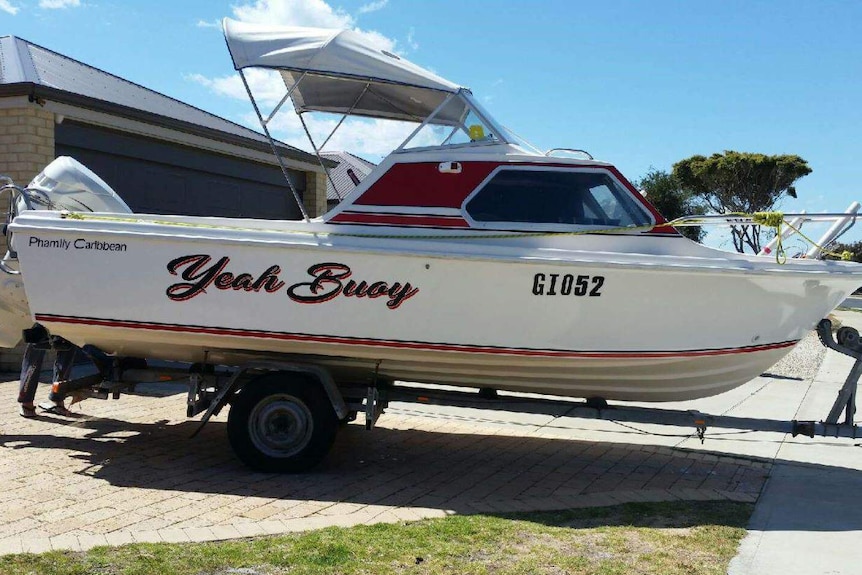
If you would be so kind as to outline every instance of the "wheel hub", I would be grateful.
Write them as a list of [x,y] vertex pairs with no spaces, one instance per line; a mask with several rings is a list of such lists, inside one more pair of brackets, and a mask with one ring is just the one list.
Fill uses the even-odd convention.
[[298,398],[285,394],[275,394],[265,398],[255,406],[250,415],[248,422],[250,439],[260,451],[272,457],[289,457],[301,451],[310,441],[313,430],[313,420],[309,408]]

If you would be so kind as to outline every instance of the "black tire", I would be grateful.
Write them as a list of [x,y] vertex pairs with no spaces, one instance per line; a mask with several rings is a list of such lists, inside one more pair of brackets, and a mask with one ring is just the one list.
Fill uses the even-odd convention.
[[232,402],[227,424],[228,438],[237,457],[254,470],[268,472],[299,472],[307,470],[319,463],[328,452],[334,440],[339,425],[333,407],[322,385],[316,380],[294,374],[281,372],[264,375],[247,383]]

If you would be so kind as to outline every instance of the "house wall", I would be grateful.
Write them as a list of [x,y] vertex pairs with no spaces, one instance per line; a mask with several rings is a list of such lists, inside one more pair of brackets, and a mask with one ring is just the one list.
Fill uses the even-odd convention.
[[49,162],[54,158],[54,114],[43,110],[34,104],[32,107],[0,109],[0,173],[11,176],[18,184],[26,184]]
[[[39,173],[45,165],[54,159],[54,114],[43,110],[35,105],[24,107],[0,108],[0,175],[10,176],[16,184],[23,186],[29,183],[31,179]],[[5,214],[9,204],[9,194],[4,194],[0,200],[0,209]],[[1,238],[2,248],[5,252],[5,238]]]
[[311,172],[306,172],[306,185],[303,200],[306,211],[310,217],[316,217],[324,214],[328,209],[326,193],[327,187],[327,178],[325,173]]
[[[17,185],[24,186],[48,164],[54,159],[54,132],[55,122],[53,113],[43,110],[37,104],[18,107],[0,107],[0,175],[10,176]],[[13,372],[20,370],[23,348],[20,344],[15,350],[0,349],[0,371]],[[10,200],[10,194],[6,193],[0,196],[0,219],[5,220]],[[0,256],[7,250],[5,236],[0,236]]]

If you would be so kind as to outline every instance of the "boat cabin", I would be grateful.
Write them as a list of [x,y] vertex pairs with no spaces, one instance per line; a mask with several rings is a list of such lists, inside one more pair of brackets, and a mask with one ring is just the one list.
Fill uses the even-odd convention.
[[[239,71],[263,127],[271,141],[268,124],[290,98],[315,152],[319,154],[348,116],[415,122],[414,132],[352,190],[335,189],[344,200],[321,218],[324,223],[485,231],[564,232],[620,229],[650,233],[677,234],[673,229],[660,226],[666,221],[611,164],[595,161],[581,150],[553,150],[545,154],[497,122],[475,99],[469,89],[456,85],[387,51],[370,47],[362,36],[354,31],[261,26],[225,19],[224,30],[235,68]],[[264,68],[280,75],[287,93],[266,117],[259,108],[244,71],[248,68]],[[309,112],[340,114],[341,118],[320,146],[315,143],[302,115]]]

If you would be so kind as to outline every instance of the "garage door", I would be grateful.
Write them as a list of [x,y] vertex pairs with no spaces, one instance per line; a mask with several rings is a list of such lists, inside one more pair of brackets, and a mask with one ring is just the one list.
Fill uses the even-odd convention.
[[[279,168],[129,134],[67,121],[55,127],[55,154],[72,156],[104,179],[135,212],[143,213],[281,219],[299,219],[301,214]],[[303,172],[291,172],[291,181],[301,194],[305,189],[305,176]]]

